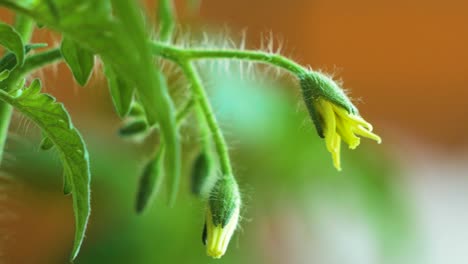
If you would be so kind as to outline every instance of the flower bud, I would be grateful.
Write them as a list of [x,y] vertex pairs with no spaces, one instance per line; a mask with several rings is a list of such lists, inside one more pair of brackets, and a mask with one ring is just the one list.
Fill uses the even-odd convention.
[[218,180],[209,197],[208,203],[208,207],[206,211],[206,219],[203,239],[206,246],[208,255],[214,258],[220,258],[225,254],[230,240],[238,225],[241,202],[240,194],[237,183],[232,175],[228,175]]
[[142,213],[147,207],[159,190],[161,184],[163,179],[162,165],[163,157],[163,151],[162,146],[156,154],[145,166],[139,182],[138,190],[135,209],[137,213]]
[[216,178],[215,167],[215,163],[209,152],[205,151],[201,151],[195,160],[193,165],[191,179],[191,190],[193,194],[202,197],[206,197],[215,184]]
[[148,128],[149,128],[147,123],[145,120],[141,119],[137,119],[129,122],[123,125],[119,130],[119,135],[123,137],[128,137],[141,134],[147,132]]
[[299,76],[300,82],[305,103],[319,135],[321,137],[325,139],[327,149],[332,155],[334,165],[337,170],[341,170],[340,154],[341,140],[345,141],[348,145],[350,149],[354,149],[360,144],[360,140],[359,136],[367,137],[381,143],[381,138],[372,132],[373,127],[359,115],[358,111],[337,83],[333,81],[330,77],[318,72],[311,72]]

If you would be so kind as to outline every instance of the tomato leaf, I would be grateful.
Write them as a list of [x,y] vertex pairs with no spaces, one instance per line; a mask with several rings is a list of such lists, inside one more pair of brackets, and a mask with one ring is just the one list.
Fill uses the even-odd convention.
[[0,100],[4,101],[12,106],[31,120],[42,129],[43,134],[53,143],[59,155],[63,165],[65,173],[64,182],[65,188],[72,193],[75,218],[75,237],[72,258],[75,258],[82,244],[90,212],[90,176],[88,152],[84,142],[78,131],[73,125],[67,112],[61,103],[56,102],[55,98],[47,94],[41,93],[41,83],[36,79],[29,88],[17,90],[14,95],[8,93],[0,89]]
[[94,57],[93,53],[79,45],[78,43],[68,38],[63,38],[61,45],[61,52],[64,59],[66,63],[72,72],[73,75],[78,84],[85,86],[92,72],[94,65]]
[[25,52],[24,45],[21,36],[17,33],[15,29],[9,25],[8,24],[0,23],[0,44],[15,54],[16,58],[17,65],[21,66],[24,62],[24,58]]

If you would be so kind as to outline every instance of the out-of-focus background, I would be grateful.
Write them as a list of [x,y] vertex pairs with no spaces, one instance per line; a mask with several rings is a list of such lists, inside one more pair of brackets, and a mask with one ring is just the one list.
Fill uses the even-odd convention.
[[[149,154],[147,146],[118,138],[116,131],[120,124],[113,111],[103,76],[95,73],[88,87],[80,88],[73,82],[71,72],[62,64],[34,75],[44,79],[47,91],[55,95],[70,111],[76,125],[82,132],[90,150],[93,174],[93,212],[84,246],[76,263],[271,263],[364,264],[395,263],[454,264],[468,263],[468,140],[465,136],[468,124],[468,1],[427,1],[265,0],[203,0],[199,6],[181,0],[176,3],[183,26],[193,32],[208,32],[215,39],[224,39],[219,32],[236,40],[246,28],[246,47],[257,48],[272,33],[275,50],[282,41],[282,53],[316,69],[321,69],[342,79],[364,117],[374,124],[375,130],[384,139],[381,146],[365,140],[356,151],[343,150],[343,172],[339,173],[332,168],[331,158],[308,118],[296,84],[288,78],[275,76],[278,80],[260,80],[243,75],[235,63],[226,72],[218,67],[207,67],[204,71],[213,104],[227,136],[245,203],[241,230],[233,239],[226,256],[219,260],[209,259],[200,240],[204,216],[204,203],[189,194],[188,173],[198,139],[189,133],[196,126],[192,121],[185,124],[185,176],[177,203],[172,209],[166,206],[164,193],[154,202],[147,214],[138,217],[134,212],[134,201],[138,179],[145,159]],[[15,115],[0,180],[0,263],[66,263],[72,245],[73,225],[71,198],[61,194],[61,168],[56,155],[39,151],[40,133],[33,125],[19,115]],[[34,40],[57,44],[61,37],[42,29],[35,32]],[[1,21],[12,22],[12,14],[0,8]],[[146,10],[154,18],[156,2],[148,0]]]

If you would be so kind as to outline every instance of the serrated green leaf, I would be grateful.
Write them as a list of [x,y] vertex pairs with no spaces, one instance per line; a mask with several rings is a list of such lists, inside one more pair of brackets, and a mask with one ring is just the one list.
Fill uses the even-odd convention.
[[88,81],[94,66],[94,57],[93,53],[88,50],[83,48],[76,42],[68,38],[64,37],[61,44],[61,53],[66,63],[70,69],[76,81],[83,87]]
[[74,128],[69,116],[63,105],[56,102],[55,98],[47,94],[41,93],[41,84],[36,80],[29,88],[17,91],[18,95],[14,96],[4,91],[0,90],[0,100],[5,101],[30,119],[41,128],[43,132],[54,144],[64,167],[65,175],[69,175],[65,179],[66,184],[70,184],[73,197],[73,204],[75,216],[75,239],[71,258],[75,258],[81,246],[84,236],[90,212],[90,177],[88,153],[84,141],[76,128]]
[[150,37],[146,30],[141,12],[134,0],[104,0],[100,1],[90,0],[77,1],[73,0],[67,0],[55,1],[59,20],[42,0],[30,5],[7,0],[0,0],[0,3],[35,18],[37,22],[57,31],[79,43],[101,57],[106,66],[111,66],[117,75],[135,88],[145,110],[149,125],[159,124],[162,137],[165,143],[165,172],[171,179],[170,203],[175,202],[180,174],[181,161],[180,144],[175,118],[175,109],[168,92],[167,86],[163,77],[154,61],[149,44]]
[[135,91],[134,86],[130,83],[124,78],[119,78],[116,74],[110,67],[105,67],[105,75],[106,75],[111,96],[115,109],[117,113],[120,117],[125,117],[130,111],[131,105],[133,100],[134,92]]
[[17,60],[17,64],[21,66],[23,65],[24,61],[24,57],[25,51],[23,42],[21,36],[17,33],[15,29],[9,25],[8,24],[0,23],[0,44],[15,54]]

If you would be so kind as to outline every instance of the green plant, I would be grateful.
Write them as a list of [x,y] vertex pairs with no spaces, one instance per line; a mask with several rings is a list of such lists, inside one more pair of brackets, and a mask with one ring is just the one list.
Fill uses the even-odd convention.
[[[41,82],[36,80],[26,86],[25,79],[31,72],[61,60],[66,62],[78,84],[85,85],[94,66],[94,56],[98,56],[103,63],[116,113],[122,118],[131,117],[131,122],[126,124],[119,132],[123,135],[144,132],[156,127],[161,135],[161,141],[147,165],[141,179],[137,200],[137,211],[142,213],[157,192],[164,179],[168,184],[169,204],[173,204],[177,195],[181,171],[181,148],[178,125],[194,110],[197,114],[198,125],[203,136],[201,158],[194,167],[193,178],[194,192],[207,199],[206,223],[203,236],[208,255],[219,259],[225,252],[230,239],[238,224],[241,198],[232,167],[226,142],[218,124],[195,62],[199,60],[233,59],[265,64],[282,69],[298,79],[306,105],[320,137],[325,139],[327,149],[332,155],[335,167],[340,170],[340,144],[342,139],[353,149],[359,145],[358,135],[370,138],[380,142],[380,138],[372,132],[372,126],[361,118],[357,110],[338,84],[325,74],[308,69],[281,55],[257,50],[251,51],[239,49],[204,49],[177,46],[173,41],[175,18],[171,1],[163,0],[159,3],[159,36],[154,39],[150,37],[143,18],[137,5],[132,0],[48,0],[26,1],[0,0],[0,4],[15,11],[17,18],[15,25],[0,24],[0,44],[10,51],[0,60],[0,159],[2,154],[13,107],[36,123],[42,130],[44,137],[41,148],[45,150],[55,146],[60,156],[64,170],[64,194],[72,194],[75,217],[75,240],[71,258],[76,258],[83,240],[90,211],[90,163],[84,141],[72,124],[69,116],[62,104],[57,103],[54,98],[41,92]],[[154,58],[171,61],[181,69],[191,88],[189,100],[177,110],[169,91],[166,78]],[[45,48],[40,44],[29,44],[30,39],[36,24],[63,34],[61,47],[54,47],[32,54],[28,53],[37,48]],[[214,176],[219,167],[220,174]]]

